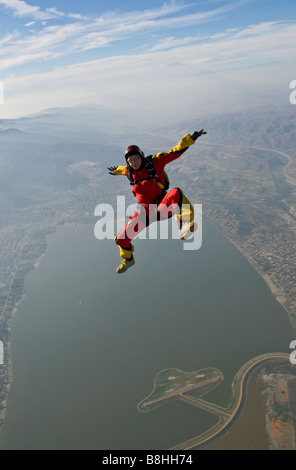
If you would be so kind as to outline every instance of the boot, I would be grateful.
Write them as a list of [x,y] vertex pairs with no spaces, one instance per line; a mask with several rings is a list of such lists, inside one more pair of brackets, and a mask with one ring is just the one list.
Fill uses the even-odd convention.
[[179,232],[181,241],[182,240],[185,240],[189,238],[190,235],[196,231],[198,227],[196,223],[193,221],[191,222],[186,222],[182,224],[182,227]]
[[117,268],[116,272],[120,274],[123,273],[125,273],[130,267],[134,266],[135,262],[134,257],[132,257],[132,258],[128,260],[129,259],[124,259],[121,265]]

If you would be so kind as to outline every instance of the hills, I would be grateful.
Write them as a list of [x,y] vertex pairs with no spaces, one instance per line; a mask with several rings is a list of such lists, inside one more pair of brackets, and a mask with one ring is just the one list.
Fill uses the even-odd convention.
[[203,203],[203,215],[219,227],[225,234],[244,254],[267,282],[275,296],[289,314],[292,324],[296,326],[296,154],[296,108],[291,105],[286,107],[257,108],[231,114],[202,116],[177,123],[174,127],[152,129],[130,128],[127,117],[108,110],[91,107],[46,110],[33,116],[10,120],[0,119],[0,338],[5,347],[6,366],[0,364],[0,425],[4,418],[6,397],[11,383],[10,354],[10,321],[25,292],[25,279],[30,270],[38,266],[39,259],[46,251],[48,234],[65,225],[95,224],[94,209],[101,202],[116,205],[116,195],[126,195],[130,202],[134,202],[126,178],[111,179],[106,168],[111,165],[122,164],[124,149],[128,144],[137,143],[147,154],[167,150],[174,146],[184,134],[203,128],[209,133],[182,157],[167,167],[172,185],[182,187],[193,202]]
[[202,127],[208,130],[208,140],[212,143],[227,145],[232,145],[262,147],[266,147],[270,149],[287,151],[290,150],[294,151],[296,138],[296,106],[290,105],[285,106],[273,106],[253,108],[238,112],[204,116],[178,124],[173,132],[178,132],[191,127],[198,128]]
[[[205,216],[221,228],[224,232],[248,258],[266,280],[283,305],[296,315],[296,300],[293,252],[295,235],[296,203],[295,199],[296,181],[296,120],[295,107],[291,105],[284,107],[255,108],[234,113],[204,116],[177,123],[174,128],[142,129],[130,128],[127,120],[117,113],[106,109],[93,107],[59,108],[46,110],[35,115],[11,120],[0,119],[0,236],[9,226],[14,233],[25,233],[24,227],[31,226],[38,232],[38,226],[54,229],[64,223],[96,223],[92,213],[99,202],[115,203],[117,195],[125,194],[134,203],[129,186],[124,178],[117,178],[115,191],[107,170],[110,165],[122,164],[124,148],[131,143],[138,143],[146,154],[170,149],[186,133],[203,128],[208,132],[180,159],[172,163],[168,168],[172,185],[184,187],[192,200],[203,204]],[[2,301],[6,294],[9,290],[2,293]]]
[[[295,254],[296,210],[296,157],[295,153],[296,133],[296,123],[295,108],[291,106],[282,108],[261,108],[222,117],[218,116],[202,122],[204,128],[209,130],[207,142],[201,140],[187,159],[185,168],[177,162],[172,165],[177,173],[175,177],[190,189],[191,197],[203,203],[204,214],[207,218],[220,227],[227,236],[242,252],[265,280],[273,293],[289,314],[292,324],[296,326],[296,258]],[[188,185],[188,177],[192,183]]]

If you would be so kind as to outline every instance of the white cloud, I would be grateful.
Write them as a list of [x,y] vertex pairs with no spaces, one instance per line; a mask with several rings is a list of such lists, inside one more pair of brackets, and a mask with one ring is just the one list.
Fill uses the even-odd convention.
[[82,20],[86,20],[88,19],[87,17],[80,14],[68,13],[67,13],[60,11],[55,7],[51,8],[47,8],[46,11],[47,13],[51,14],[55,17],[64,17]]
[[7,9],[9,9],[13,10],[14,15],[19,17],[23,17],[30,16],[37,19],[44,19],[46,16],[48,19],[48,15],[46,15],[41,11],[39,6],[33,6],[28,4],[24,1],[20,0],[0,0],[0,4],[4,5]]
[[17,32],[13,33],[7,34],[1,38],[0,39],[0,47],[5,47],[12,41],[16,39],[19,35]]
[[[161,48],[140,53],[110,57],[58,68],[50,72],[19,78],[11,77],[5,81],[6,100],[2,110],[7,115],[27,113],[54,106],[69,106],[89,102],[126,110],[131,120],[138,121],[144,120],[155,121],[180,118],[182,113],[197,113],[208,112],[245,105],[260,104],[270,104],[289,95],[285,85],[295,78],[293,74],[294,46],[296,39],[296,25],[281,23],[271,23],[252,26],[250,35],[250,28],[228,32],[226,37],[218,38],[202,43],[191,43],[191,37],[183,44],[169,37],[166,44],[171,46],[170,50]],[[31,52],[36,54],[40,53],[31,45]],[[68,33],[59,31],[62,35]]]
[[39,8],[41,7],[35,6],[36,7],[27,4],[27,3],[21,0],[0,0],[0,4],[2,4],[8,8],[14,10],[14,13],[18,16],[25,16],[34,14],[41,9]]
[[[138,119],[137,108],[143,109],[143,118],[174,118],[175,114],[189,110],[216,109],[220,106],[271,100],[277,95],[282,96],[284,79],[289,83],[295,76],[288,76],[294,63],[294,45],[296,41],[296,25],[288,22],[264,22],[243,28],[228,28],[217,33],[205,35],[198,34],[185,37],[164,36],[166,30],[211,21],[246,2],[242,0],[204,12],[190,15],[184,14],[184,9],[190,5],[177,2],[165,3],[162,7],[148,10],[127,12],[122,14],[110,12],[98,17],[88,18],[60,11],[54,7],[43,11],[20,0],[0,0],[0,4],[8,5],[19,17],[31,16],[32,22],[26,23],[28,27],[38,22],[33,31],[14,33],[0,38],[0,70],[10,72],[14,67],[32,63],[45,62],[49,71],[21,77],[1,77],[5,84],[5,104],[1,106],[2,114],[9,116],[37,111],[43,108],[54,106],[68,106],[90,102],[134,111],[133,116]],[[118,55],[90,61],[82,53],[87,50],[100,48],[125,38],[134,39],[135,49]],[[55,63],[48,60],[66,56],[68,63],[77,59],[68,55],[80,52],[80,63],[53,69]],[[138,33],[145,42],[154,32],[153,42],[158,37],[158,44],[137,43]],[[64,20],[50,25],[50,16]]]
[[[22,0],[0,0],[0,5],[5,6],[8,10],[12,10],[14,15],[18,17],[23,17],[30,16],[37,20],[42,20],[65,17],[80,20],[86,20],[93,21],[95,18],[90,18],[77,13],[68,13],[58,10],[56,7],[46,8],[43,12],[39,6],[33,6]],[[173,0],[169,3],[164,3],[159,9],[144,10],[126,13],[116,12],[106,14],[103,21],[110,24],[128,20],[129,21],[136,22],[140,17],[144,20],[148,21],[160,16],[172,14],[176,13],[191,5],[178,4]]]
[[59,11],[56,7],[48,8],[43,12],[39,6],[33,6],[29,4],[22,0],[0,0],[0,6],[1,4],[8,9],[13,11],[13,14],[18,17],[25,17],[29,16],[37,20],[45,20],[52,19],[60,17],[66,17],[76,19],[87,19],[80,14],[66,13]]
[[202,38],[196,37],[191,37],[181,38],[169,37],[164,39],[163,39],[157,44],[150,49],[150,52],[158,51],[167,49],[171,49],[176,47],[183,46],[189,44],[193,42],[196,42]]
[[[98,18],[91,19],[59,11],[54,7],[42,12],[39,7],[32,7],[22,0],[0,0],[2,4],[14,10],[15,14],[22,16],[29,15],[39,19],[43,19],[42,24],[44,28],[40,31],[34,32],[8,44],[0,52],[0,70],[5,70],[11,67],[31,62],[42,61],[64,56],[70,54],[100,48],[117,41],[132,37],[139,33],[163,32],[166,28],[178,28],[209,21],[243,4],[247,0],[241,0],[216,9],[189,15],[176,14],[191,5],[173,2],[163,4],[162,7],[148,10],[127,12],[123,14],[108,13]],[[157,50],[182,46],[191,42],[195,42],[202,38],[191,38],[179,39],[171,38],[155,46],[152,50]],[[75,17],[75,22],[52,26],[47,26],[46,19],[61,17]],[[31,21],[27,26],[35,24]]]

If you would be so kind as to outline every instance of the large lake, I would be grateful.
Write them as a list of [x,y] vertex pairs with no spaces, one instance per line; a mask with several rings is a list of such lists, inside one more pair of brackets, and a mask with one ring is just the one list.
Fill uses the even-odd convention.
[[119,252],[113,241],[98,241],[94,236],[92,226],[64,229],[50,237],[48,250],[38,269],[31,273],[27,281],[27,295],[13,321],[12,328],[12,348],[14,379],[8,402],[6,423],[0,435],[0,449],[166,449],[200,433],[216,422],[216,417],[186,403],[175,401],[144,415],[137,410],[137,404],[152,392],[154,376],[163,369],[174,367],[188,372],[212,366],[220,369],[225,377],[225,383],[208,397],[225,406],[230,396],[230,386],[235,374],[242,365],[257,354],[280,351],[289,353],[289,345],[295,334],[289,323],[287,314],[274,299],[265,283],[237,249],[213,225],[203,222],[203,247],[197,251],[184,251],[182,242],[175,240],[136,240],[136,266],[124,275],[116,275],[115,270],[120,261]]

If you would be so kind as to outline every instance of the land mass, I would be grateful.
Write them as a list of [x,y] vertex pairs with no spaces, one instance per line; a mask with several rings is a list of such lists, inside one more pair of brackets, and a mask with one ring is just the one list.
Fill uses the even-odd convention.
[[[252,115],[247,114],[251,121],[244,125],[246,118],[235,116],[233,126],[217,121],[217,128],[208,134],[220,137],[221,143],[207,142],[200,140],[186,159],[185,166],[176,160],[171,166],[180,185],[184,185],[188,194],[193,201],[202,203],[204,216],[221,229],[228,238],[244,255],[267,283],[277,300],[287,310],[292,325],[296,328],[296,243],[295,239],[296,227],[296,161],[295,148],[291,144],[296,142],[296,120],[295,113],[281,123],[280,115],[271,114],[271,121],[267,121],[264,111],[254,111]],[[263,124],[255,127],[260,117]],[[225,131],[226,136],[221,136],[221,126]],[[276,140],[277,148],[273,147]]]
[[[151,153],[171,148],[186,133],[204,127],[209,133],[179,159],[168,167],[171,184],[186,188],[186,192],[192,201],[203,203],[203,215],[221,229],[254,266],[269,285],[273,293],[288,313],[292,324],[296,327],[296,251],[295,242],[296,220],[296,126],[294,108],[290,106],[279,109],[259,109],[237,115],[218,116],[178,125],[176,129],[139,132],[120,131],[114,145],[114,135],[107,134],[108,124],[105,111],[92,109],[63,109],[49,110],[39,115],[13,120],[0,120],[0,260],[0,339],[4,345],[4,364],[0,366],[0,429],[4,422],[7,397],[12,380],[10,341],[11,320],[25,294],[25,281],[29,272],[38,266],[47,248],[47,236],[65,225],[95,224],[94,209],[101,202],[116,206],[116,194],[124,195],[130,203],[134,202],[126,178],[117,178],[115,195],[106,167],[122,163],[122,151],[131,137]],[[112,123],[112,116],[107,117]]]
[[296,417],[295,400],[295,390],[296,372],[291,365],[287,354],[279,353],[269,353],[254,358],[246,363],[235,376],[232,385],[232,395],[227,407],[225,408],[201,398],[223,382],[223,373],[216,369],[209,368],[188,373],[175,369],[167,369],[157,374],[154,380],[154,388],[152,393],[137,405],[140,412],[148,412],[173,400],[179,399],[191,405],[196,406],[219,417],[217,423],[205,432],[172,448],[174,450],[196,450],[208,447],[224,435],[229,432],[243,410],[246,398],[248,381],[255,370],[264,366],[264,379],[267,384],[268,400],[267,429],[272,448],[291,449],[296,449],[296,443],[294,437],[294,426]]

